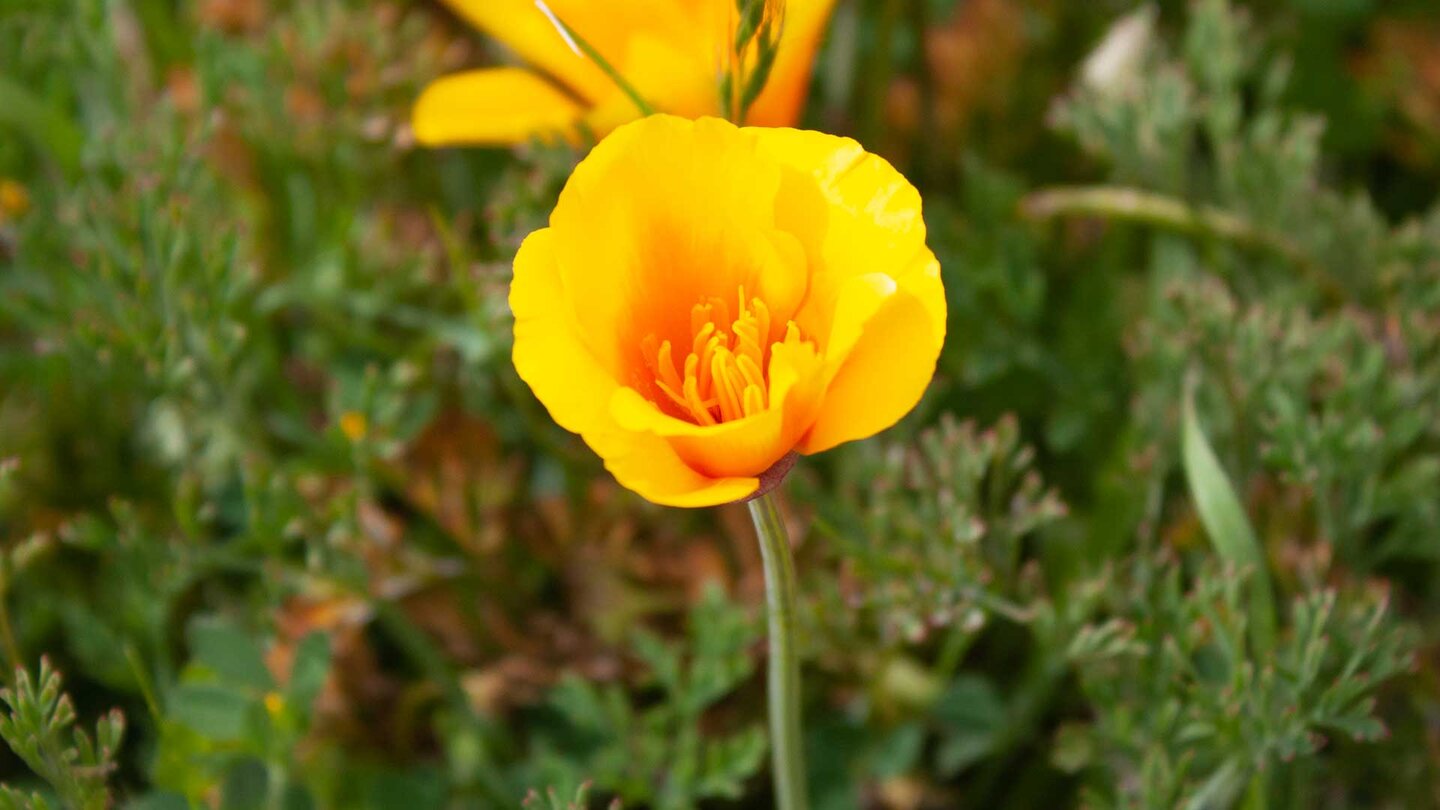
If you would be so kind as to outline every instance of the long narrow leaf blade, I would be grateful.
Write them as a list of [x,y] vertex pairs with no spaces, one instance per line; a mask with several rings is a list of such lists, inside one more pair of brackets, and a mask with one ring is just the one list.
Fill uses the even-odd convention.
[[1251,610],[1250,623],[1255,652],[1262,653],[1272,649],[1275,631],[1275,612],[1269,575],[1257,538],[1232,484],[1214,452],[1199,422],[1194,405],[1194,387],[1188,385],[1183,404],[1182,459],[1187,481],[1201,522],[1215,550],[1223,560],[1239,568],[1249,568],[1251,583]]

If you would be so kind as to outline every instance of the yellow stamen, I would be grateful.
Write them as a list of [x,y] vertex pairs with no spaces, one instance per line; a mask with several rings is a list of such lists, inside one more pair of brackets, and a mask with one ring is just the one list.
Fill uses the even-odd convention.
[[765,406],[764,401],[765,397],[763,388],[758,385],[751,385],[746,387],[743,393],[743,400],[742,404],[745,416],[750,416],[763,411]]
[[[768,367],[773,336],[771,312],[759,298],[747,299],[743,285],[737,292],[738,317],[731,321],[728,303],[717,297],[709,297],[692,307],[690,321],[692,336],[689,353],[677,368],[672,342],[650,334],[641,343],[642,355],[666,410],[701,425],[713,425],[758,414],[769,408]],[[793,322],[787,322],[784,341],[788,343],[801,341],[799,330]]]

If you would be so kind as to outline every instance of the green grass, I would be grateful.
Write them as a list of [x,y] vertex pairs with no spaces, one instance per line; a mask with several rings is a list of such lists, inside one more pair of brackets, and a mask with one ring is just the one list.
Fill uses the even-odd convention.
[[[524,235],[543,224],[579,152],[566,147],[424,151],[407,138],[407,109],[427,80],[501,55],[438,4],[346,1],[188,4],[163,0],[9,0],[0,10],[0,176],[25,188],[29,207],[0,213],[0,643],[8,673],[0,806],[475,808],[534,806],[769,808],[758,557],[743,509],[661,510],[617,487],[583,443],[554,425],[510,367],[509,262]],[[1132,3],[858,0],[842,4],[816,71],[806,123],[863,139],[917,183],[949,296],[949,339],[934,383],[918,410],[886,435],[802,462],[783,492],[798,535],[810,790],[816,808],[1425,807],[1440,790],[1430,718],[1440,706],[1433,652],[1440,603],[1440,131],[1422,71],[1440,19],[1428,2],[1160,2],[1128,69],[1086,82],[1083,61]]]

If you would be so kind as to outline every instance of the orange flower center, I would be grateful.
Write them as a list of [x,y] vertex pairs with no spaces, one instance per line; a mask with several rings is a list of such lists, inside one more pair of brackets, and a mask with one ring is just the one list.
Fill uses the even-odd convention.
[[[770,355],[772,321],[769,309],[760,298],[747,299],[743,285],[736,296],[738,316],[732,320],[727,302],[718,297],[709,297],[691,309],[691,341],[682,364],[677,365],[675,348],[670,340],[661,340],[653,332],[644,339],[641,347],[646,367],[664,401],[657,403],[666,410],[700,425],[714,425],[750,416],[765,410],[770,405],[767,372]],[[801,341],[797,326],[791,321],[786,326],[785,343]]]

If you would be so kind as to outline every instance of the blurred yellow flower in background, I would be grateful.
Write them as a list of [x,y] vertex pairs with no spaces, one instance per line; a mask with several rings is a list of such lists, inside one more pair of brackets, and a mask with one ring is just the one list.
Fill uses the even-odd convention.
[[873,434],[895,423],[917,403],[932,377],[946,329],[946,305],[937,261],[927,246],[919,193],[896,170],[849,139],[794,129],[739,128],[719,119],[688,120],[662,114],[623,126],[599,144],[571,175],[546,228],[529,235],[516,257],[510,301],[515,317],[514,363],[558,424],[582,436],[620,483],[656,503],[697,507],[744,499],[758,492],[762,475],[795,452],[809,454]]
[[350,442],[358,442],[364,439],[368,432],[368,421],[364,414],[356,411],[346,411],[340,415],[339,424],[341,431]]
[[29,210],[30,204],[29,195],[25,187],[19,183],[7,178],[0,178],[0,222],[8,218],[14,219],[24,215]]
[[[443,77],[426,88],[414,107],[412,122],[417,139],[425,145],[509,144],[558,133],[573,134],[581,124],[601,136],[640,115],[635,104],[596,63],[575,52],[534,0],[445,0],[463,18],[501,42],[533,67],[497,67],[473,70]],[[724,113],[719,84],[733,48],[736,0],[549,0],[548,7],[607,60],[657,110],[691,118]],[[814,58],[835,0],[791,0],[784,4],[784,24],[778,52],[767,84],[748,113],[747,123],[765,126],[794,125],[802,110]]]

